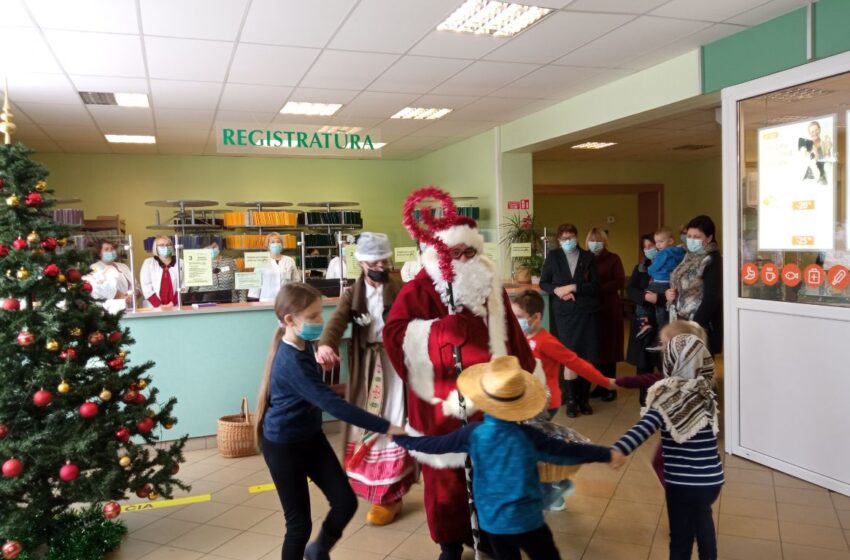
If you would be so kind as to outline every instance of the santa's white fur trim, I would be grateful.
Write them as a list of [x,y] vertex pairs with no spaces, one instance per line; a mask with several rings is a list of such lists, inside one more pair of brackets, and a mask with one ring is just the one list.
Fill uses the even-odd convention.
[[[459,393],[455,388],[442,403],[442,410],[444,415],[454,417],[463,420],[463,416],[461,412],[459,400]],[[464,402],[466,410],[466,418],[470,417],[478,411],[472,400],[468,398],[464,398]]]
[[413,320],[408,325],[403,342],[403,351],[408,383],[413,392],[424,401],[434,405],[439,403],[440,399],[436,398],[434,392],[434,368],[428,351],[430,330],[435,320]]
[[[416,451],[409,451],[410,455],[423,464],[436,469],[446,469],[461,468],[465,466],[466,457],[466,453],[447,453],[438,455],[425,453]],[[410,436],[421,437],[426,435],[417,431],[408,424],[404,427],[406,431]]]
[[484,249],[484,241],[483,237],[476,228],[464,224],[462,225],[456,225],[442,231],[436,232],[436,237],[443,241],[449,248],[458,245],[463,244],[469,247],[473,247],[477,249],[480,254]]

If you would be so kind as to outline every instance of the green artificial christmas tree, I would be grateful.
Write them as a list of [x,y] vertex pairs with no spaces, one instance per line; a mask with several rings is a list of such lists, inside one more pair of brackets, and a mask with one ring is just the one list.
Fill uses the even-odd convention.
[[[176,478],[186,437],[170,444],[156,446],[161,428],[170,429],[176,421],[172,414],[175,398],[160,405],[147,372],[154,364],[129,365],[127,348],[133,343],[129,331],[120,327],[120,315],[110,315],[90,297],[91,287],[84,278],[93,259],[89,251],[80,251],[68,242],[69,227],[55,223],[49,210],[53,204],[45,167],[29,159],[30,151],[20,144],[0,146],[0,466],[0,544],[3,558],[32,558],[34,554],[51,558],[101,559],[105,551],[95,548],[116,547],[125,529],[110,520],[121,512],[117,502],[133,493],[142,498],[172,497],[173,488],[189,489]],[[72,504],[91,503],[89,510],[69,515]],[[92,544],[73,542],[76,535],[87,535]],[[86,552],[67,552],[75,547]]]

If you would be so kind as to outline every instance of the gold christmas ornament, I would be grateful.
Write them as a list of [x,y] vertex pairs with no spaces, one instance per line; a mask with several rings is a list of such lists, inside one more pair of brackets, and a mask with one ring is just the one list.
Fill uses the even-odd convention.
[[60,247],[64,247],[66,246],[68,242],[67,238],[60,238],[62,239],[58,239],[57,242]]
[[82,336],[82,329],[78,327],[74,328],[70,330],[70,335],[75,338],[78,337]]
[[57,277],[57,281],[60,283],[65,283],[66,279],[65,275],[63,274],[59,274]]
[[5,92],[3,110],[0,114],[0,133],[4,133],[4,142],[7,146],[12,143],[11,135],[16,131],[16,126],[13,122],[13,115],[10,109],[10,104],[8,92],[8,83],[5,81],[4,86]]
[[119,460],[119,465],[124,468],[128,468],[131,464],[131,460],[129,456],[122,456]]
[[35,187],[35,188],[38,192],[42,192],[46,190],[48,186],[47,182],[43,180],[39,181],[38,181]]
[[[120,358],[122,359],[126,357],[126,352],[124,351],[119,351],[116,355]],[[138,385],[140,388],[144,388],[145,385],[141,385],[141,380]]]
[[41,239],[39,235],[36,231],[32,231],[27,237],[26,239],[28,243],[34,245],[34,244],[38,244],[41,240]]
[[99,396],[102,401],[107,401],[111,400],[112,396],[112,394],[108,389],[104,388],[100,393]]
[[158,499],[159,498],[159,494],[155,491],[153,490],[152,489],[148,495],[148,499],[151,501],[154,501]]
[[55,339],[51,339],[46,342],[45,347],[47,351],[52,352],[57,352],[59,349],[59,343]]
[[20,198],[16,195],[12,195],[6,198],[6,204],[10,207],[15,207],[19,206],[20,202]]
[[58,385],[57,390],[60,394],[65,394],[69,392],[70,390],[70,385],[64,380]]
[[[147,387],[148,383],[148,381],[144,379],[140,379],[137,384],[140,389],[143,389]],[[124,352],[122,352],[118,354],[122,356],[120,357],[123,357]]]
[[165,429],[168,430],[172,429],[173,427],[173,423],[169,422],[167,422],[162,424]]
[[29,272],[26,268],[22,267],[16,272],[16,277],[20,280],[25,280],[29,277],[30,273]]

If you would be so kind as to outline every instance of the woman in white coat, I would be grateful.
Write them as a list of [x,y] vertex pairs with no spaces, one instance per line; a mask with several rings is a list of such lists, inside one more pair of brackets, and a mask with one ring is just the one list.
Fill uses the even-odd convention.
[[[329,262],[324,277],[327,279],[339,279],[340,277],[347,278],[347,266],[345,259],[341,259],[340,256],[334,256]],[[345,234],[342,239],[342,246],[343,250],[348,246],[354,244],[355,240],[354,236],[350,234]]]
[[263,267],[258,267],[254,270],[260,273],[261,279],[261,288],[252,288],[248,294],[249,299],[258,300],[262,302],[274,301],[274,300],[283,283],[300,281],[300,275],[294,259],[283,254],[283,239],[279,233],[270,233],[264,242],[269,253],[268,262]]
[[173,309],[177,304],[179,281],[174,254],[174,247],[171,239],[161,235],[154,240],[153,255],[143,262],[140,272],[140,285],[144,301],[142,306],[166,309]]
[[92,285],[92,297],[102,302],[103,306],[112,313],[125,309],[131,305],[135,295],[133,290],[134,284],[131,271],[127,265],[117,261],[118,254],[116,243],[105,239],[100,241],[99,252],[100,260],[91,265],[92,272],[84,278]]

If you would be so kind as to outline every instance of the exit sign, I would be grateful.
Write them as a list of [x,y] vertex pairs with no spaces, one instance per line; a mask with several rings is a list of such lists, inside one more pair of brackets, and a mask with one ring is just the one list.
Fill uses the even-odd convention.
[[520,199],[522,200],[508,201],[507,204],[507,210],[529,210],[530,206],[529,199]]

